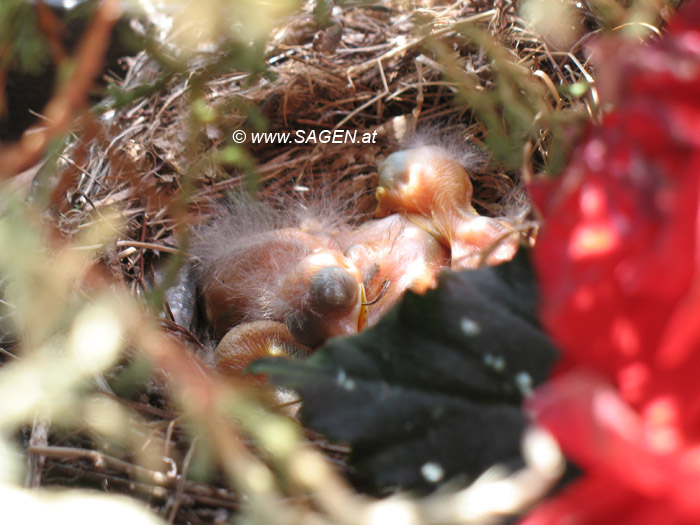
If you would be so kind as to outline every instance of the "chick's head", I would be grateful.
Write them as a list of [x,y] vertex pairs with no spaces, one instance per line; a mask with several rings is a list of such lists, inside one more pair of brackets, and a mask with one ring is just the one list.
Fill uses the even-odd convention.
[[355,265],[338,251],[330,249],[318,249],[306,257],[289,273],[285,276],[280,291],[280,296],[287,306],[285,321],[291,333],[298,342],[311,347],[318,346],[328,338],[356,333],[363,329],[367,322],[366,303],[362,275]]
[[438,146],[422,146],[397,152],[388,156],[379,168],[379,184],[375,194],[378,202],[375,214],[379,218],[384,217],[393,212],[412,213],[429,216],[436,207],[448,203],[452,206],[471,209],[473,190],[472,184],[464,167],[446,150]]

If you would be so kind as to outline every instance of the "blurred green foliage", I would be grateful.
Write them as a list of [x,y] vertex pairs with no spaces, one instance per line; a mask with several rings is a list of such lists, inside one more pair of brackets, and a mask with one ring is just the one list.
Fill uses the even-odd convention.
[[16,67],[21,71],[31,73],[38,73],[50,60],[48,55],[49,49],[45,36],[38,27],[35,7],[25,0],[4,0],[0,5],[0,71],[12,65]]

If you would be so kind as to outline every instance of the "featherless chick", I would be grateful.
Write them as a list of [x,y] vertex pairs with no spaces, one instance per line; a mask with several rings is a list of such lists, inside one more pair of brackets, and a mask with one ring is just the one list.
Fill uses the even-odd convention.
[[384,218],[367,221],[355,229],[341,234],[337,236],[347,258],[360,270],[368,299],[368,325],[373,325],[401,298],[407,289],[420,293],[436,286],[439,272],[449,267],[449,251],[430,233],[402,215],[395,214]]
[[[342,252],[340,245],[328,232],[334,229],[326,216],[303,215],[297,210],[283,211],[238,196],[229,208],[221,211],[217,220],[197,233],[192,250],[196,263],[201,307],[214,339],[224,341],[226,333],[244,324],[259,321],[277,322],[254,326],[258,344],[241,351],[243,362],[274,354],[275,346],[268,341],[283,339],[288,346],[296,342],[300,354],[331,337],[356,333],[364,327],[367,321],[362,273]],[[226,355],[231,358],[231,344],[227,344]],[[237,366],[225,366],[221,369],[240,370]],[[249,336],[254,332],[248,329],[245,333]]]
[[434,235],[436,239],[450,249],[451,269],[471,269],[480,266],[483,258],[487,264],[492,265],[511,260],[518,248],[519,236],[513,225],[509,221],[479,215],[472,205],[473,187],[467,171],[447,149],[437,146],[421,146],[390,154],[379,168],[379,185],[375,193],[378,203],[375,216],[385,217],[392,213],[401,213]]
[[377,322],[409,289],[419,293],[436,286],[438,274],[445,269],[477,268],[481,263],[496,264],[511,259],[518,247],[518,233],[509,221],[479,215],[472,205],[473,186],[463,165],[445,148],[434,146],[421,146],[391,154],[380,167],[376,217],[355,227],[353,215],[330,196],[301,205],[291,199],[285,210],[239,197],[213,223],[197,233],[192,250],[196,261],[201,306],[214,337],[221,341],[214,353],[218,370],[227,375],[240,375],[248,364],[258,358],[269,356],[304,357],[331,337],[354,334]]

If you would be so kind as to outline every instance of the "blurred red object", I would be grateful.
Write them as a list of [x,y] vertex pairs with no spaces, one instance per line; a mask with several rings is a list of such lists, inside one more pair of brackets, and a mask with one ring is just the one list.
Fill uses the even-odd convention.
[[564,354],[554,379],[538,390],[529,404],[537,420],[555,435],[565,452],[584,470],[583,476],[550,501],[539,506],[523,521],[529,525],[562,522],[565,518],[574,523],[661,524],[700,522],[700,328],[700,1],[688,2],[670,23],[665,38],[647,46],[618,41],[602,43],[595,54],[600,57],[597,77],[604,79],[603,96],[616,107],[599,125],[590,128],[560,179],[532,189],[545,220],[534,254],[541,291],[541,319]]

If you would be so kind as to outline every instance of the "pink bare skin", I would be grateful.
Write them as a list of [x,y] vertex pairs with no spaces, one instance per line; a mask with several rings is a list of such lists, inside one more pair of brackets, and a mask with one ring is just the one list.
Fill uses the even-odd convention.
[[471,269],[481,266],[483,262],[490,265],[498,264],[512,259],[518,247],[518,235],[512,224],[504,220],[480,216],[472,206],[473,186],[465,169],[442,148],[434,146],[423,146],[398,152],[388,156],[380,168],[379,186],[376,193],[378,204],[375,215],[381,218],[393,213],[401,213],[413,218],[451,250],[451,269]]

